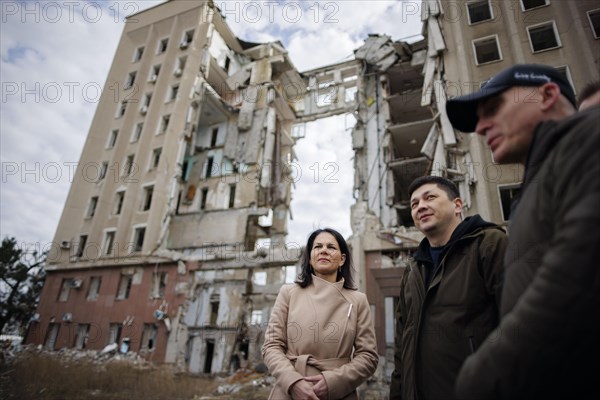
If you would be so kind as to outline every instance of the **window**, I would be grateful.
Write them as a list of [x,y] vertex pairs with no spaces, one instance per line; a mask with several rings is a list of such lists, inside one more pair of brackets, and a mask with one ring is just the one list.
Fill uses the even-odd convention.
[[76,258],[80,258],[83,256],[87,240],[88,235],[80,235],[79,240],[77,246]]
[[162,117],[161,123],[159,129],[158,134],[161,134],[166,133],[170,120],[170,115],[166,115]]
[[560,40],[556,31],[556,27],[554,21],[551,21],[546,23],[527,27],[529,37],[532,50],[533,53],[557,48],[561,46]]
[[208,157],[206,167],[205,178],[207,178],[211,177],[212,173],[213,166],[214,162],[214,158],[212,157]]
[[127,176],[131,175],[132,171],[133,173],[134,165],[134,155],[132,154],[126,157],[124,168],[124,175]]
[[213,294],[210,298],[210,320],[209,324],[213,326],[217,324],[218,318],[219,305],[220,301],[220,296],[217,294]]
[[193,40],[194,30],[189,30],[184,33],[182,40],[180,44],[180,48],[184,49],[187,48],[192,41]]
[[62,281],[60,290],[58,296],[58,301],[60,302],[64,302],[68,301],[69,295],[70,292],[72,279],[70,278],[63,278]]
[[130,142],[133,143],[139,141],[140,138],[142,133],[144,123],[142,122],[138,123],[137,123],[133,130],[132,135]]
[[141,46],[136,49],[134,53],[133,62],[137,62],[141,60],[142,56],[143,56],[144,48],[145,47]]
[[139,227],[134,229],[133,246],[134,244],[133,249],[134,252],[138,252],[142,250],[146,228],[144,227]]
[[142,335],[142,339],[141,350],[149,351],[153,351],[156,346],[157,326],[156,324],[144,324],[144,327]]
[[108,167],[108,163],[109,162],[105,161],[101,163],[98,179],[98,182],[104,179],[106,176],[107,171]]
[[147,93],[144,97],[144,99],[141,107],[140,108],[140,113],[143,115],[145,115],[148,111],[150,104],[152,96],[152,93]]
[[502,60],[502,56],[498,42],[498,38],[497,34],[492,36],[486,37],[478,39],[472,41],[473,46],[477,65],[498,61]]
[[574,93],[576,93],[570,71],[569,67],[565,65],[566,66],[557,66],[556,68],[559,73],[569,82],[572,89],[573,89]]
[[104,248],[104,255],[109,255],[113,253],[114,242],[115,236],[115,232],[116,231],[112,230],[111,231],[107,231],[105,232],[104,243],[103,250]]
[[100,288],[102,280],[102,278],[98,276],[93,276],[90,278],[90,282],[86,298],[87,301],[96,301],[98,298]]
[[150,170],[158,167],[160,161],[161,151],[162,153],[162,148],[157,148],[153,150],[150,167]]
[[522,10],[525,11],[536,8],[548,5],[549,4],[549,0],[521,0],[521,2]]
[[514,198],[517,197],[520,191],[520,186],[511,185],[511,186],[498,186],[503,221],[508,221],[510,217],[511,208],[512,204]]
[[157,51],[157,54],[162,54],[165,52],[166,52],[168,45],[168,38],[164,38],[166,39],[162,39],[159,43]]
[[206,205],[207,198],[208,194],[208,188],[203,188],[201,191],[200,209],[203,210],[205,209]]
[[125,190],[116,192],[115,197],[114,205],[113,214],[117,215],[121,214],[123,203],[124,202]]
[[251,315],[251,319],[250,324],[255,325],[260,325],[262,322],[262,318],[263,314],[262,310],[253,310]]
[[485,21],[492,20],[493,16],[492,10],[490,6],[489,0],[482,0],[478,1],[474,1],[466,4],[467,8],[467,12],[469,20],[469,24],[473,24]]
[[85,348],[87,342],[89,330],[90,328],[90,324],[78,324],[77,331],[77,335],[76,339],[75,348],[80,350]]
[[110,323],[109,326],[109,332],[106,345],[117,343],[117,345],[119,341],[121,336],[122,330],[122,323],[118,322],[120,323]]
[[118,129],[115,129],[110,132],[108,142],[106,148],[109,149],[114,147],[115,146],[119,131]]
[[182,56],[177,59],[176,67],[174,71],[174,75],[176,76],[180,76],[184,70],[187,58],[186,56]]
[[215,147],[217,143],[218,134],[219,128],[217,127],[213,127],[215,128],[212,128],[211,142],[210,145],[211,147]]
[[591,27],[594,38],[596,39],[600,38],[600,9],[595,9],[597,10],[592,10],[587,12],[588,19]]
[[123,100],[120,104],[117,114],[117,118],[119,118],[123,117],[126,111],[127,105],[127,100]]
[[119,300],[123,300],[128,299],[130,292],[133,279],[133,275],[127,274],[121,274],[117,292],[116,299]]
[[154,272],[152,278],[152,285],[151,289],[150,298],[162,298],[164,297],[167,281],[167,276],[168,276],[166,272]]
[[87,214],[87,218],[90,218],[94,216],[96,209],[98,201],[98,197],[96,196],[95,196],[90,199],[90,202],[88,206]]
[[235,203],[236,184],[233,184],[231,186],[230,184],[229,197],[229,201],[228,208],[233,208]]
[[135,71],[129,73],[125,83],[124,89],[128,89],[132,87],[134,85],[136,76],[136,72]]
[[177,97],[179,89],[179,84],[176,84],[171,87],[171,88],[169,96],[168,101],[173,101],[177,99]]
[[54,350],[55,348],[56,341],[58,337],[60,328],[60,323],[49,323],[47,333],[45,339],[45,347],[50,350]]
[[161,65],[160,67],[160,64],[158,65],[153,66],[148,80],[153,83],[156,82],[160,71]]
[[144,187],[144,197],[142,205],[142,211],[146,211],[150,209],[152,200],[153,192],[153,186],[148,186]]

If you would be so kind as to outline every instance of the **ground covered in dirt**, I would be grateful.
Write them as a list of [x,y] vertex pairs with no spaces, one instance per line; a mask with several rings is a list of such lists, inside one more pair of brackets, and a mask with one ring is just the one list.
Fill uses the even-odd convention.
[[267,398],[274,380],[268,375],[250,370],[238,370],[235,374],[225,377],[209,377],[193,375],[179,371],[171,365],[156,365],[148,362],[134,353],[124,355],[116,353],[105,353],[93,351],[78,351],[67,349],[51,352],[35,347],[4,348],[0,356],[0,398],[4,400],[59,400],[91,399],[104,400],[177,400],[198,400],[221,399],[254,400]]

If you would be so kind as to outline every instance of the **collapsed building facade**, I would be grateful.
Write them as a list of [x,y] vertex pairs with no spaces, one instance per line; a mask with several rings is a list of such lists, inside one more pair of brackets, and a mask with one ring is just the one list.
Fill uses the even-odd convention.
[[[528,27],[526,21],[501,17],[516,12],[505,3],[425,1],[421,4],[424,40],[408,43],[382,35],[369,35],[352,60],[298,73],[281,43],[252,44],[234,37],[214,3],[173,0],[134,15],[136,22],[126,24],[54,239],[60,248],[53,254],[38,311],[29,328],[27,341],[51,348],[69,347],[99,349],[112,345],[137,352],[156,362],[174,363],[193,373],[226,373],[240,366],[261,364],[260,349],[269,315],[280,285],[293,281],[301,249],[286,247],[287,223],[291,199],[293,145],[300,137],[293,128],[307,121],[350,112],[357,120],[352,132],[355,174],[351,245],[361,290],[366,292],[372,307],[381,362],[378,379],[385,381],[393,368],[394,313],[403,267],[423,236],[413,227],[407,187],[414,178],[427,174],[443,175],[458,183],[467,216],[477,213],[498,224],[506,224],[510,202],[523,173],[517,166],[498,166],[480,138],[454,131],[445,114],[445,98],[475,89],[495,72],[515,62],[541,62],[562,67],[576,89],[598,76],[598,15],[591,2],[519,2],[523,15],[558,19]],[[570,30],[561,28],[567,11],[591,22]],[[534,46],[537,30],[551,47],[528,51],[529,42]],[[521,31],[522,41],[516,44],[502,32]],[[455,6],[467,14],[458,19],[448,17]],[[559,38],[560,47],[551,45],[549,26]],[[581,51],[590,62],[570,64]],[[118,98],[108,88],[118,86]]]

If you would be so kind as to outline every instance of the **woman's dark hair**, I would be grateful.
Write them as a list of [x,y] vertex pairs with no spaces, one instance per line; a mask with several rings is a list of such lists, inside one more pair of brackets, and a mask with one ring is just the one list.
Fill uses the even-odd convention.
[[332,234],[338,243],[341,253],[345,255],[345,261],[340,270],[338,270],[336,281],[343,277],[344,281],[343,287],[347,289],[356,290],[356,289],[352,275],[352,259],[349,247],[341,234],[335,230],[330,228],[324,228],[322,229],[318,229],[311,233],[308,239],[302,255],[300,266],[301,270],[295,282],[304,288],[310,285],[313,281],[312,272],[312,268],[310,264],[311,252],[315,239],[319,234],[324,232]]

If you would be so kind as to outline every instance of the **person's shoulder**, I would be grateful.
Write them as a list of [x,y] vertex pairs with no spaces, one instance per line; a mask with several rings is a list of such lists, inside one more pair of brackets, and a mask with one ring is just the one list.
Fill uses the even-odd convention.
[[283,284],[279,290],[280,294],[288,296],[294,291],[302,288],[296,283],[285,283],[287,284]]

